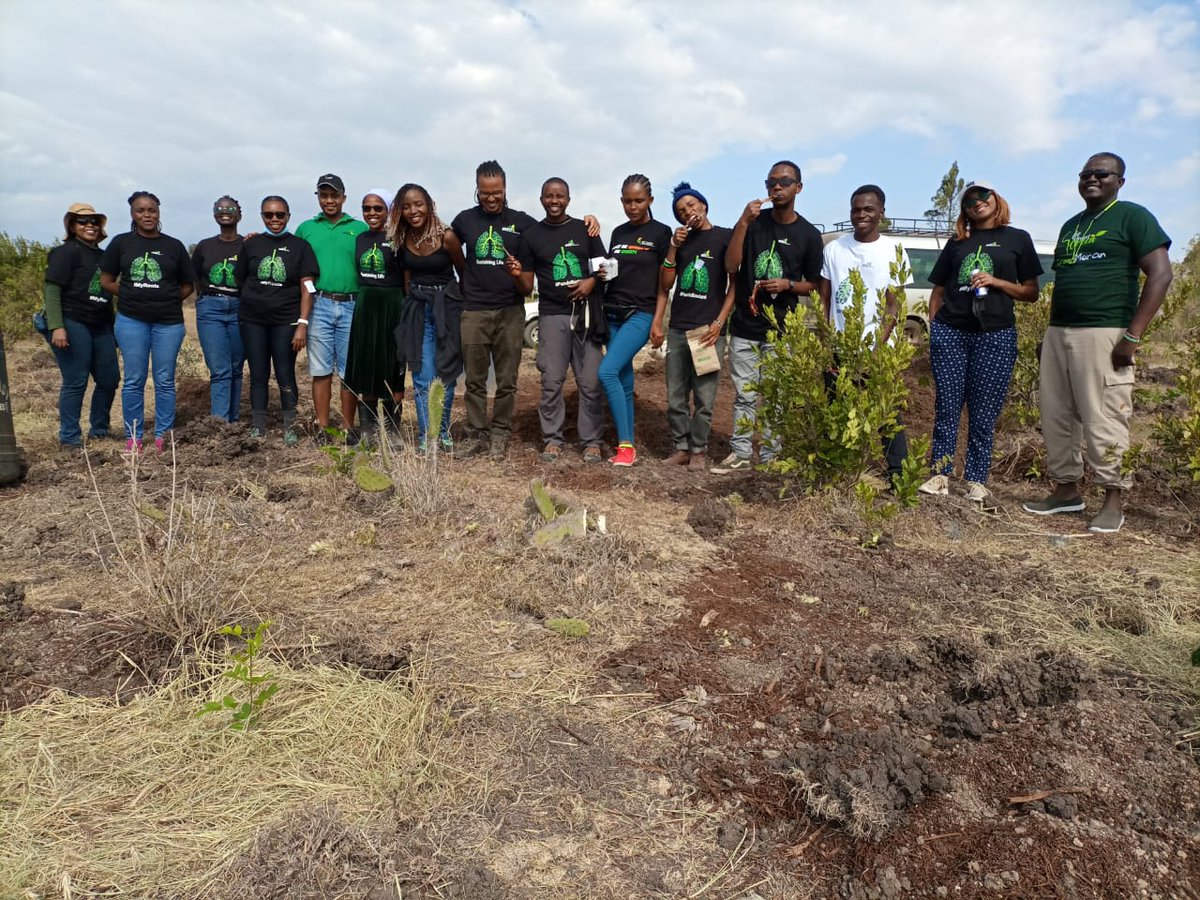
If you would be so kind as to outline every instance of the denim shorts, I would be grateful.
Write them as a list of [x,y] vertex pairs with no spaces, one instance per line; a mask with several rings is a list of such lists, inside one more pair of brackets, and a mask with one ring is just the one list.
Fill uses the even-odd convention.
[[309,318],[307,351],[309,374],[314,377],[328,376],[336,372],[339,378],[344,378],[349,347],[351,326],[355,305],[355,301],[333,301],[319,291],[315,296]]

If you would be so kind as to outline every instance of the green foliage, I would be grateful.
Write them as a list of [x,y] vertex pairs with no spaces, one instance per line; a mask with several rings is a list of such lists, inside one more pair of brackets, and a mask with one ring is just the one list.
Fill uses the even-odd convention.
[[1040,372],[1040,347],[1049,322],[1053,282],[1042,288],[1037,300],[1032,303],[1014,303],[1017,334],[1017,357],[1002,418],[1002,426],[1011,429],[1020,429],[1037,425],[1039,420],[1038,391]]
[[590,632],[590,626],[586,621],[575,618],[553,618],[545,621],[545,627],[549,630],[565,637],[578,638],[586,637]]
[[908,445],[908,452],[902,463],[901,471],[892,480],[892,490],[896,501],[903,507],[912,508],[919,504],[919,487],[930,475],[932,470],[928,461],[931,450],[931,439],[927,434],[909,438]]
[[861,480],[855,483],[853,491],[859,513],[866,529],[860,537],[860,545],[868,550],[877,547],[883,535],[883,525],[897,514],[898,508],[896,503],[885,500],[881,502],[880,491],[875,485],[865,480]]
[[228,711],[232,713],[229,725],[231,730],[244,731],[256,721],[263,707],[278,690],[280,685],[268,676],[254,673],[254,665],[259,656],[268,630],[272,623],[268,620],[259,623],[252,635],[248,635],[240,624],[224,626],[217,631],[218,635],[244,639],[243,649],[230,653],[231,664],[221,673],[221,677],[235,681],[241,688],[235,688],[218,700],[209,701],[196,713],[197,717],[218,712]]
[[367,493],[379,493],[387,491],[393,487],[393,481],[388,475],[369,465],[358,465],[354,471],[353,480],[358,488]]
[[11,339],[27,336],[33,332],[31,317],[42,304],[43,289],[47,255],[51,247],[37,242],[29,241],[21,237],[12,238],[6,233],[0,231],[0,330]]
[[1157,415],[1150,434],[1159,447],[1154,456],[1155,461],[1164,467],[1175,485],[1181,488],[1200,489],[1200,316],[1190,326],[1183,340],[1175,346],[1180,361],[1177,371],[1177,393],[1187,407],[1184,412],[1162,412]]
[[956,160],[942,178],[938,189],[931,198],[932,207],[925,212],[925,218],[940,230],[948,234],[953,232],[955,222],[960,211],[961,197],[965,187],[964,179],[959,177],[959,167]]
[[331,438],[332,442],[321,447],[321,451],[333,461],[332,470],[338,474],[346,476],[351,476],[355,468],[356,462],[360,456],[369,455],[369,451],[364,446],[345,446],[347,432],[332,426],[327,426],[324,430],[325,434]]
[[430,443],[431,447],[431,452],[436,454],[438,443],[437,437],[441,434],[446,388],[441,379],[435,379],[428,390],[429,418],[428,432],[431,437]]
[[[879,452],[880,435],[893,435],[900,429],[899,418],[909,392],[902,376],[915,351],[897,327],[886,341],[882,339],[885,302],[883,294],[871,300],[877,304],[876,324],[864,333],[866,289],[857,272],[851,272],[852,296],[845,310],[845,330],[839,333],[824,317],[816,294],[788,314],[785,323],[777,323],[772,308],[764,309],[772,324],[755,388],[762,396],[758,418],[780,439],[780,451],[770,468],[795,477],[808,488],[855,484]],[[892,266],[899,284],[909,280],[899,254]],[[902,290],[897,292],[899,322],[904,321],[906,304]],[[738,428],[753,428],[756,422],[738,422]]]

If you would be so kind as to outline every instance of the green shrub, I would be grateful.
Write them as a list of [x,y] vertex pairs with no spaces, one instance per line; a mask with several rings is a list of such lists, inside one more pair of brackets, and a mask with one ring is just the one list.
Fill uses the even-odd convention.
[[1176,487],[1200,489],[1200,321],[1194,320],[1183,338],[1176,346],[1179,362],[1177,378],[1177,393],[1187,407],[1183,412],[1162,412],[1157,415],[1151,434],[1159,449],[1154,456],[1155,461],[1165,469]]
[[6,232],[0,232],[0,331],[11,339],[28,336],[33,331],[31,317],[41,306],[47,255],[51,247],[37,242],[29,241],[21,237],[11,238]]
[[[787,315],[785,323],[776,323],[771,308],[764,309],[772,324],[756,387],[762,398],[757,422],[738,422],[738,428],[753,428],[756,424],[768,426],[780,440],[780,451],[771,465],[772,470],[795,477],[808,488],[854,485],[880,451],[880,436],[896,434],[908,393],[903,376],[915,350],[896,327],[887,341],[880,340],[885,303],[882,293],[877,299],[877,323],[864,333],[866,289],[857,272],[851,272],[852,300],[845,312],[845,329],[840,333],[825,319],[816,295]],[[909,278],[898,253],[892,271],[901,284]],[[905,321],[906,303],[901,289],[897,322]]]
[[1039,421],[1038,391],[1040,372],[1040,347],[1049,322],[1053,282],[1043,287],[1037,300],[1032,303],[1014,302],[1018,351],[1000,426],[1014,431],[1037,425]]

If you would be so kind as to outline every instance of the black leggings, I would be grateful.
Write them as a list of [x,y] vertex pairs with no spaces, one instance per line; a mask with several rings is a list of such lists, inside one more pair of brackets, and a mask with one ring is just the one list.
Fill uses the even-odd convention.
[[251,411],[265,412],[268,406],[270,373],[273,364],[280,395],[281,410],[287,412],[295,411],[297,406],[297,386],[295,368],[297,353],[291,346],[295,326],[290,324],[276,325],[263,325],[242,320],[239,325],[250,376]]

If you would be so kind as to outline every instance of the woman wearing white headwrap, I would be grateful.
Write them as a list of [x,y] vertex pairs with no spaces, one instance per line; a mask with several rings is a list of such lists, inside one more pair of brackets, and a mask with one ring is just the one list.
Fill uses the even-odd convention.
[[398,366],[393,334],[400,318],[403,295],[403,276],[402,263],[389,242],[385,229],[389,213],[388,192],[375,188],[363,196],[362,213],[369,230],[357,235],[355,252],[359,282],[359,293],[353,316],[344,385],[360,398],[360,420],[365,437],[376,429],[378,401],[384,401],[384,424],[392,428],[398,423],[404,387],[404,371]]

